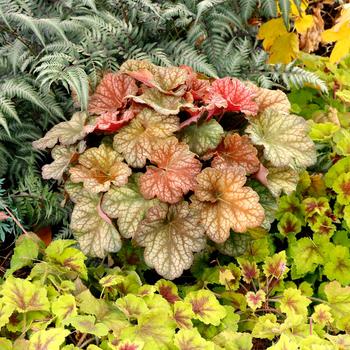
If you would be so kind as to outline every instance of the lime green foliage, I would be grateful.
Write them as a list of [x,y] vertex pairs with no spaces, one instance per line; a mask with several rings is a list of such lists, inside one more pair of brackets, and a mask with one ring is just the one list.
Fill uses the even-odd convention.
[[[337,281],[325,283],[321,292],[314,290],[305,282],[298,285],[290,283],[287,278],[289,268],[284,251],[264,258],[265,262],[253,263],[249,254],[239,260],[239,268],[234,259],[227,264],[204,269],[197,276],[197,284],[178,286],[169,281],[160,280],[154,285],[144,284],[134,272],[116,268],[100,267],[86,268],[85,257],[74,247],[75,240],[55,240],[46,248],[30,236],[19,241],[12,262],[13,270],[26,264],[29,274],[26,278],[18,278],[10,274],[0,285],[0,349],[61,350],[73,350],[84,348],[91,350],[164,350],[172,349],[183,350],[253,350],[254,337],[269,340],[270,349],[283,349],[289,344],[288,349],[308,349],[308,344],[321,344],[332,350],[336,344],[348,342],[348,336],[337,332],[349,329],[350,287],[342,287]],[[18,253],[28,247],[27,256],[36,257],[34,262],[27,259],[18,264]],[[310,325],[308,317],[315,323]]]

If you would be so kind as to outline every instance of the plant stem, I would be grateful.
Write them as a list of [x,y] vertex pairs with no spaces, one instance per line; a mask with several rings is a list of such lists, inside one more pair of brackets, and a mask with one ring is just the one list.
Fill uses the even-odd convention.
[[3,205],[4,210],[7,212],[16,224],[22,231],[24,234],[28,235],[28,232],[27,232],[19,221],[7,207],[6,205]]

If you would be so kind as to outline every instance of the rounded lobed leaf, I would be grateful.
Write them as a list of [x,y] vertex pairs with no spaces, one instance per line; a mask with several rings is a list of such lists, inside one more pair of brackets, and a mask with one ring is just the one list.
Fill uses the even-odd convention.
[[118,227],[120,232],[124,237],[129,238],[134,236],[138,226],[148,209],[158,203],[157,200],[147,200],[140,193],[138,185],[140,174],[134,174],[131,178],[128,184],[119,188],[113,187],[104,195],[101,206],[103,211],[111,218],[118,218]]
[[149,209],[146,218],[141,222],[134,238],[137,243],[145,248],[144,255],[146,263],[150,266],[155,268],[159,274],[168,279],[173,279],[180,276],[184,270],[189,268],[193,261],[193,256],[192,252],[197,252],[204,248],[205,243],[204,228],[200,225],[198,215],[190,209],[187,202],[183,202],[170,206],[164,203]]
[[255,95],[254,100],[258,104],[259,114],[269,109],[273,109],[277,111],[281,112],[290,113],[291,105],[286,94],[280,90],[272,90],[259,87],[255,86],[256,85],[251,84]]
[[126,164],[122,162],[122,157],[114,150],[102,143],[98,148],[94,147],[87,150],[79,157],[79,164],[69,170],[71,175],[70,180],[74,183],[83,182],[84,188],[93,193],[108,191],[110,185],[121,186],[127,183],[128,179],[132,172],[130,168]]
[[247,135],[241,136],[238,134],[232,134],[227,136],[218,147],[216,151],[216,155],[211,164],[213,168],[223,169],[233,167],[239,167],[243,168],[246,173],[250,174],[258,171],[260,167],[260,162],[257,156],[257,150],[251,143]]
[[113,148],[123,155],[127,163],[132,167],[141,168],[145,166],[147,158],[149,158],[152,152],[152,149],[160,140],[168,137],[178,130],[179,126],[179,118],[176,116],[168,116],[160,114],[150,109],[145,108],[133,119],[129,125],[123,128],[114,136]]
[[[127,60],[120,68],[121,71],[138,80],[145,84],[147,86],[152,88],[156,88],[160,91],[166,93],[171,93],[172,91],[185,83],[188,77],[188,74],[186,70],[180,67],[165,67],[157,66],[147,61],[137,60]],[[184,90],[180,90],[180,94],[184,94]]]
[[108,252],[117,252],[121,247],[121,241],[119,233],[113,225],[110,220],[102,210],[100,206],[100,196],[91,194],[90,196],[80,199],[75,205],[72,213],[71,224],[70,226],[84,254],[104,258]]
[[212,291],[202,289],[200,290],[188,293],[185,298],[185,302],[186,302],[192,305],[192,310],[195,316],[195,318],[199,320],[208,325],[209,324],[216,326],[220,325],[220,320],[226,317],[227,313],[226,309],[219,303]]
[[259,197],[255,191],[248,187],[244,187],[246,180],[244,172],[241,168],[221,169],[205,168],[197,177],[197,184],[195,188],[195,194],[191,197],[192,203],[192,207],[198,210],[201,218],[201,222],[204,226],[207,234],[209,238],[217,243],[222,243],[228,239],[231,227],[235,232],[245,232],[249,228],[257,227],[263,222],[264,216],[264,212],[263,208],[259,203]]
[[84,150],[77,150],[77,147],[73,146],[68,147],[61,145],[56,145],[52,150],[51,155],[54,160],[51,164],[47,164],[42,167],[42,175],[43,179],[49,179],[62,180],[63,175],[72,161],[79,155],[79,151],[81,152]]
[[138,88],[134,79],[125,74],[115,73],[106,73],[103,77],[96,90],[90,98],[88,110],[90,114],[102,115],[111,117],[115,117],[119,114],[121,109],[125,106],[127,101],[126,96],[137,94]]
[[305,168],[314,164],[316,160],[316,153],[314,144],[308,136],[308,125],[302,117],[294,116],[270,109],[257,117],[251,120],[249,125],[246,130],[254,144],[264,146],[264,157],[271,162],[274,166],[278,167]]
[[181,133],[181,141],[189,145],[190,150],[200,156],[204,154],[208,151],[215,149],[218,145],[224,135],[224,131],[221,125],[214,119],[211,120],[200,125],[195,124],[187,126]]
[[241,112],[247,115],[255,115],[258,111],[258,105],[254,101],[254,93],[252,88],[247,86],[239,80],[234,78],[224,77],[226,78],[217,79],[213,82],[205,99],[205,101],[208,105],[209,114],[211,115],[226,111]]
[[190,107],[194,106],[189,102],[182,96],[170,95],[165,94],[155,88],[149,88],[143,92],[143,94],[139,96],[133,95],[129,96],[133,99],[133,101],[137,103],[144,104],[152,108],[157,112],[164,115],[176,115],[180,112],[181,108]]
[[195,154],[189,151],[189,147],[185,144],[179,143],[175,137],[173,137],[166,140],[153,149],[150,158],[151,162],[156,164],[157,167],[151,166],[147,167],[147,172],[140,177],[140,188],[141,192],[146,199],[150,199],[156,197],[162,201],[170,203],[175,203],[181,200],[182,196],[194,188],[196,182],[195,177],[200,171],[201,167],[200,161],[195,158]]
[[44,150],[46,148],[51,148],[55,146],[59,141],[61,145],[70,145],[84,138],[88,134],[89,130],[85,126],[88,117],[87,113],[83,112],[74,113],[70,121],[62,122],[56,125],[50,130],[46,134],[43,138],[37,140],[32,143],[33,147],[40,150]]

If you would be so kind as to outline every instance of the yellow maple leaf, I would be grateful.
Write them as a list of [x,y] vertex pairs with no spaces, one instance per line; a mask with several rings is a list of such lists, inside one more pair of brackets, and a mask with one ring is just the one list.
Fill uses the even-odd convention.
[[297,57],[299,50],[299,46],[298,35],[294,33],[289,33],[285,27],[282,17],[277,19],[273,19],[263,24],[260,28],[258,34],[258,39],[263,40],[263,45],[264,49],[270,53],[269,63],[272,64],[283,63],[287,64]]
[[263,40],[263,47],[265,50],[269,50],[274,43],[278,37],[284,34],[288,34],[288,31],[286,29],[282,18],[276,18],[278,19],[273,19],[261,25],[257,37],[258,39]]
[[341,15],[337,20],[335,25],[331,28],[327,30],[322,33],[322,40],[327,43],[332,42],[336,42],[334,47],[330,56],[330,63],[336,63],[338,62],[349,53],[350,49],[350,42],[349,38],[350,34],[350,4],[344,6]]
[[286,64],[290,62],[298,56],[299,50],[299,43],[297,34],[293,33],[289,33],[287,32],[276,39],[273,44],[270,48],[269,53],[270,51],[269,63],[272,64],[282,63]]
[[302,16],[298,16],[295,20],[294,25],[296,30],[299,34],[303,34],[306,33],[307,30],[312,27],[314,23],[313,16],[311,15],[304,15]]

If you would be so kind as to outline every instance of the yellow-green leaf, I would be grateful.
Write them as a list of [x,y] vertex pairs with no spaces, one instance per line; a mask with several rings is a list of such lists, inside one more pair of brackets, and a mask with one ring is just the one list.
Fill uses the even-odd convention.
[[53,329],[39,331],[35,333],[30,337],[29,346],[29,350],[59,350],[60,346],[65,340],[65,339],[71,332],[62,328],[51,328]]
[[305,168],[314,164],[316,160],[316,153],[314,144],[308,136],[308,126],[304,118],[293,115],[283,113],[273,110],[269,110],[252,120],[246,131],[250,136],[253,143],[264,146],[264,155],[274,166],[279,167]]
[[88,132],[85,126],[87,119],[87,113],[83,112],[78,112],[72,115],[71,120],[66,122],[62,122],[56,125],[49,131],[48,131],[44,137],[38,140],[33,142],[33,147],[40,150],[44,150],[46,148],[52,148],[58,141],[63,145],[70,145],[82,139],[86,136]]
[[3,296],[3,302],[6,304],[13,305],[16,311],[20,313],[31,311],[49,311],[50,306],[49,301],[47,297],[47,292],[46,288],[38,286],[27,280],[16,278],[9,276],[2,286],[1,293]]

